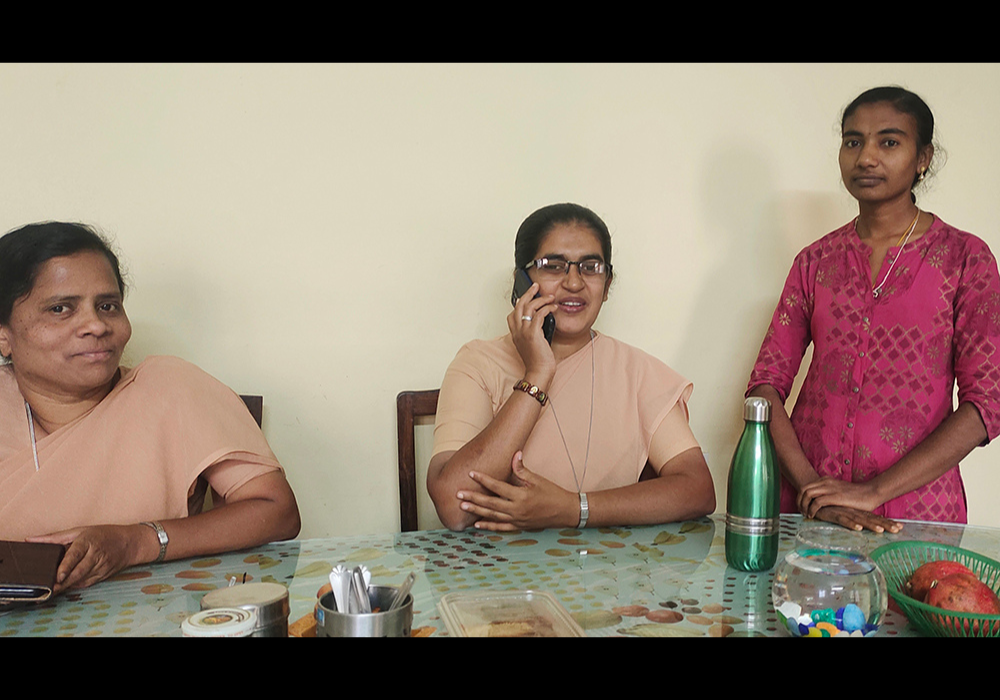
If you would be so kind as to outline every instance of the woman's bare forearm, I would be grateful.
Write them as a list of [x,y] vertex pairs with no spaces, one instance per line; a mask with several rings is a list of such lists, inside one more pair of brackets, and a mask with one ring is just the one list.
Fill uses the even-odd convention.
[[[256,477],[233,492],[224,504],[198,515],[160,522],[169,537],[166,559],[179,559],[247,548],[273,541],[295,538],[300,528],[300,517],[295,498],[283,474],[276,471]],[[145,563],[155,560],[159,553],[159,544],[154,530],[142,525],[139,532],[142,537],[141,561],[133,563]]]
[[457,451],[439,454],[432,459],[428,468],[427,487],[442,523],[454,530],[466,529],[476,521],[474,516],[461,510],[456,494],[462,490],[486,491],[468,475],[471,471],[481,472],[501,481],[508,481],[511,475],[511,459],[515,452],[522,449],[537,421],[542,407],[536,399],[523,392],[515,391],[487,427],[471,441]]
[[654,524],[680,521],[699,517],[714,512],[716,504],[714,485],[712,477],[700,448],[693,448],[678,455],[664,466],[658,477],[627,486],[601,491],[587,492],[590,514],[588,526],[610,526]]
[[[281,471],[256,477],[229,495],[229,502],[206,513],[185,518],[157,521],[169,537],[164,558],[171,560],[241,549],[295,536],[299,529],[299,516],[294,497]],[[68,547],[58,570],[56,592],[75,587],[85,587],[101,581],[125,567],[155,562],[161,553],[157,531],[142,523],[127,525],[100,525],[75,528],[28,539],[32,541],[60,543]]]
[[776,389],[770,385],[760,385],[751,390],[750,395],[765,398],[771,403],[771,416],[770,429],[782,474],[797,493],[807,484],[820,477],[804,453],[781,398]]
[[926,438],[891,467],[868,481],[880,503],[884,503],[932,482],[954,467],[987,438],[987,431],[977,408],[972,403],[962,403],[955,412],[948,417]]

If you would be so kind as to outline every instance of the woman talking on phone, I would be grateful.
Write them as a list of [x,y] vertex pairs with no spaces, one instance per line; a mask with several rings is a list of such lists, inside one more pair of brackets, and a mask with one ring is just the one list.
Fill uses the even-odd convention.
[[[899,531],[899,518],[966,523],[966,500],[958,464],[973,448],[1000,434],[1000,281],[995,260],[985,242],[920,209],[912,192],[933,166],[933,116],[921,97],[896,86],[862,92],[844,111],[839,161],[844,187],[858,201],[858,217],[804,249],[795,259],[750,378],[749,391],[783,407],[807,345],[814,343],[814,355],[791,418],[782,410],[772,411],[772,430],[782,471],[782,510],[838,523],[850,528]],[[953,389],[957,381],[959,407],[953,408]]]
[[[604,222],[590,209],[569,203],[546,206],[530,215],[519,228],[515,243],[515,270],[526,272],[530,286],[518,298],[507,320],[510,333],[494,340],[472,341],[461,348],[443,379],[436,418],[434,448],[426,480],[441,521],[454,531],[474,526],[489,530],[646,524],[681,520],[705,515],[715,510],[714,484],[701,450],[688,425],[687,404],[693,385],[654,357],[593,330],[612,281],[610,234]],[[549,315],[556,321],[549,341],[543,328]]]

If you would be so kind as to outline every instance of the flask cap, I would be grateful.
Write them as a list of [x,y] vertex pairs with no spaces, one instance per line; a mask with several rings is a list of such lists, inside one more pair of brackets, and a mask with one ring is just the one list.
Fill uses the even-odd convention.
[[770,421],[771,409],[771,405],[769,401],[762,397],[751,396],[745,399],[743,415],[744,420],[761,423]]

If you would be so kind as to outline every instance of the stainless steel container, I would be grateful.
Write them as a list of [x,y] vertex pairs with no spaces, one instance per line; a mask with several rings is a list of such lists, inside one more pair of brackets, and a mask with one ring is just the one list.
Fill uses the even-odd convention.
[[256,625],[256,614],[251,610],[234,607],[232,608],[214,608],[195,613],[183,621],[181,628],[183,637],[220,638],[245,637],[251,636]]
[[333,593],[328,593],[320,598],[316,613],[318,637],[410,637],[413,615],[413,596],[409,593],[400,608],[387,612],[397,592],[397,587],[387,586],[369,586],[368,590],[372,608],[379,608],[381,612],[361,614],[346,614],[338,611]]
[[779,547],[780,475],[776,453],[769,427],[771,403],[765,398],[752,396],[744,400],[744,430],[733,456],[728,476],[725,549],[727,562],[733,569],[756,572],[766,571],[774,567]]
[[239,608],[255,612],[257,621],[251,637],[288,637],[289,600],[287,588],[281,584],[265,582],[254,582],[218,589],[208,593],[201,599],[201,610],[208,610],[218,608]]

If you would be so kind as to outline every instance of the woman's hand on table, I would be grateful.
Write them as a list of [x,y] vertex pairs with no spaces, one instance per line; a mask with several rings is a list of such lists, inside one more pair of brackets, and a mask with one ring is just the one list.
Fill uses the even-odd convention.
[[[28,542],[43,542],[67,545],[67,549],[57,571],[55,593],[60,593],[68,589],[88,587],[113,575],[125,567],[141,563],[143,559],[141,553],[145,545],[150,545],[155,539],[155,533],[147,526],[139,524],[129,526],[105,525],[71,529],[43,536],[28,538]],[[148,530],[150,542],[144,542],[143,537]]]
[[833,522],[849,529],[858,530],[866,529],[881,533],[885,531],[898,532],[903,526],[899,523],[871,512],[881,504],[870,485],[863,483],[852,483],[829,477],[823,477],[804,486],[798,495],[798,507],[805,517]]
[[[550,295],[534,298],[540,287],[535,282],[523,296],[519,298],[507,319],[513,342],[525,366],[526,379],[534,384],[544,384],[543,390],[548,390],[548,383],[554,375],[556,367],[555,357],[542,329],[545,317],[557,309],[557,305],[553,303],[555,296]],[[523,319],[530,317],[530,322]]]
[[882,504],[871,485],[867,483],[854,483],[831,477],[825,476],[806,484],[799,492],[797,505],[801,513],[806,517],[813,518],[820,509],[826,506],[844,506],[863,511],[872,511]]
[[826,506],[819,509],[812,518],[836,524],[851,530],[859,531],[867,529],[879,533],[885,532],[896,533],[902,529],[902,524],[898,522],[870,512],[843,506]]
[[462,502],[460,508],[481,518],[474,523],[475,528],[498,531],[510,531],[522,529],[575,526],[579,521],[580,495],[564,489],[527,469],[522,462],[522,455],[519,450],[512,459],[513,483],[508,483],[474,471],[470,473],[470,477],[493,495],[479,493],[472,491],[459,491],[457,496]]

